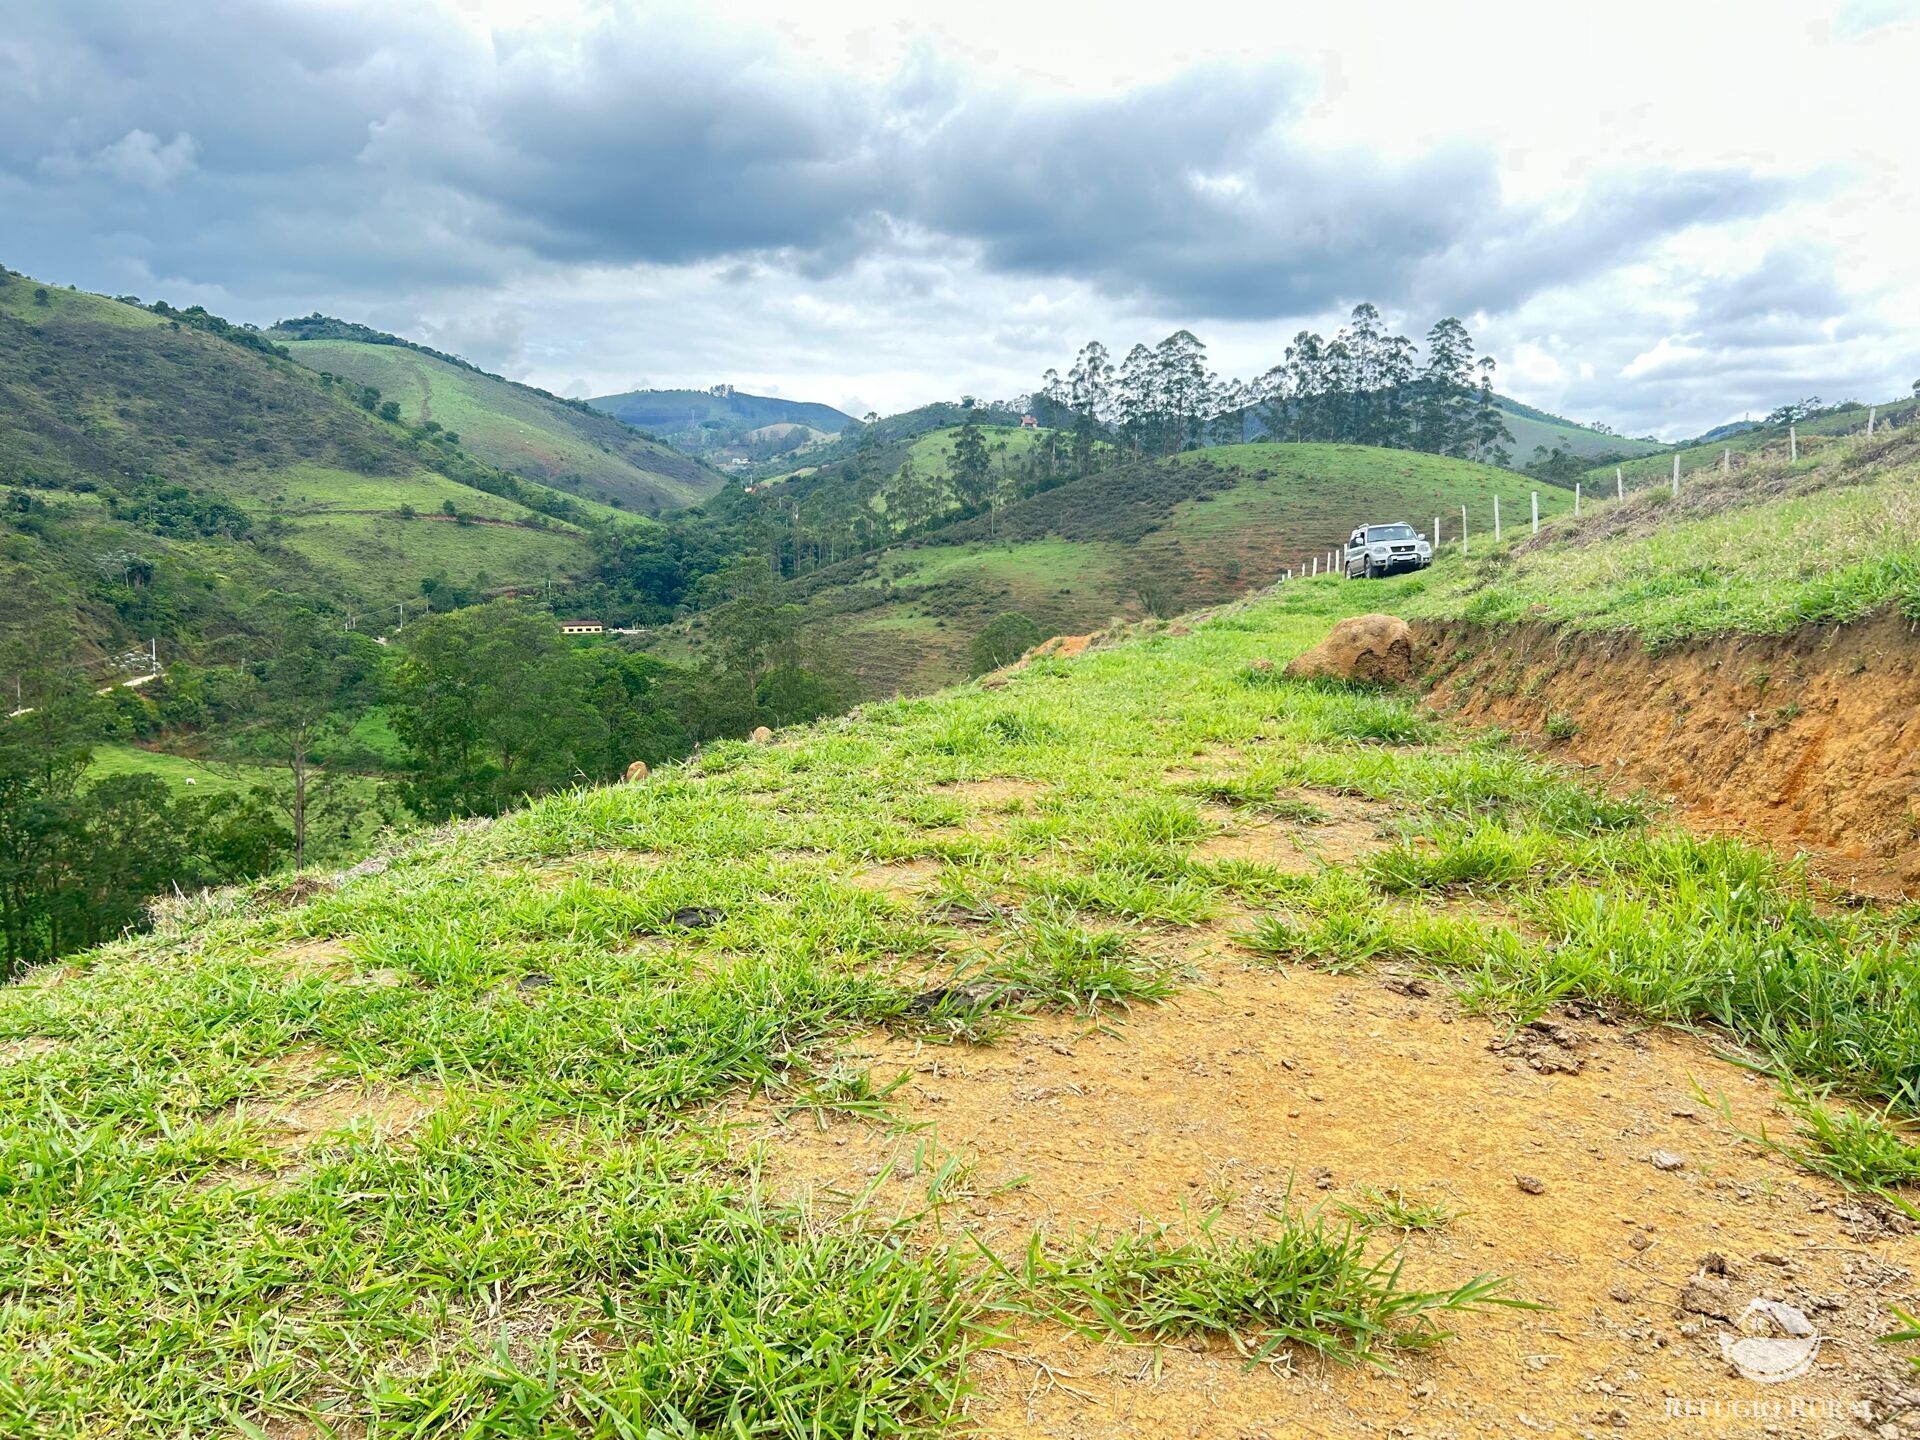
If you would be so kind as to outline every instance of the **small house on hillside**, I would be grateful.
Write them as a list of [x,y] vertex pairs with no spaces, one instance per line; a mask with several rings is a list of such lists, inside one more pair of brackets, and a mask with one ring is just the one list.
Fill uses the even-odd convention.
[[1038,428],[1037,418],[1034,415],[1029,414],[1021,416],[1020,426],[1023,428]]
[[567,619],[561,621],[561,634],[566,635],[600,635],[605,633],[605,627],[601,619]]

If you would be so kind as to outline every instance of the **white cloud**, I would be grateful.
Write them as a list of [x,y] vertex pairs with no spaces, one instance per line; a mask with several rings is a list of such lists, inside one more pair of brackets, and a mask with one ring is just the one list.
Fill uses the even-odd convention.
[[1635,432],[1685,433],[1795,394],[1891,394],[1919,371],[1920,285],[1909,238],[1920,229],[1920,171],[1894,157],[1920,60],[1920,7],[1911,0],[1752,0],[1737,10],[1645,0],[1544,7],[1529,0],[1485,0],[1469,27],[1446,7],[1370,0],[1308,10],[1189,0],[1179,26],[1087,23],[1083,7],[988,0],[947,12],[877,0],[739,0],[720,17],[691,5],[598,0],[185,0],[188,23],[135,0],[23,0],[0,47],[0,189],[10,263],[64,284],[194,298],[258,323],[319,308],[420,337],[551,389],[712,382],[902,408],[934,397],[1022,392],[1093,336],[1119,348],[1190,325],[1223,375],[1258,374],[1302,325],[1329,328],[1363,298],[1416,337],[1440,314],[1461,313],[1521,399]]

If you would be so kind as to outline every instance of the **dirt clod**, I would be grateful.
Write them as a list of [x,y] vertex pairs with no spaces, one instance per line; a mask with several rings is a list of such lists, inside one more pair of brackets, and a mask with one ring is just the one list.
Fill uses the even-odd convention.
[[1371,684],[1409,684],[1416,672],[1416,642],[1411,627],[1397,617],[1381,614],[1367,614],[1340,621],[1324,640],[1289,663],[1283,673],[1290,678],[1324,678]]
[[1546,1193],[1547,1187],[1546,1182],[1540,1178],[1526,1175],[1515,1175],[1515,1183],[1522,1192],[1532,1195],[1541,1195]]

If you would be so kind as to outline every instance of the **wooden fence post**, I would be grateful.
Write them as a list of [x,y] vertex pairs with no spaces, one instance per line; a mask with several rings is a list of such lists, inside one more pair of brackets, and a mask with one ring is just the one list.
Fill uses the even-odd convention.
[[1538,492],[1531,492],[1531,527],[1533,535],[1539,532],[1539,497]]
[[1616,467],[1616,499],[1623,499],[1624,495],[1623,473],[1621,467]]
[[1461,508],[1461,519],[1460,542],[1463,559],[1467,555],[1468,535],[1468,521],[1467,508],[1464,504]]
[[1497,543],[1502,539],[1502,532],[1499,497],[1495,496],[1493,502],[1494,530],[1494,537]]

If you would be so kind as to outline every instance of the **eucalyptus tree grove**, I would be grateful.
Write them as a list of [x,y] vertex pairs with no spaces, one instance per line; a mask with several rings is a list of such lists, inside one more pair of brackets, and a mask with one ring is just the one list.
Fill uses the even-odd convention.
[[1204,342],[1183,328],[1152,347],[1137,343],[1117,365],[1098,340],[1084,346],[1064,379],[1050,369],[1035,397],[1054,423],[1072,431],[1074,464],[1081,474],[1091,469],[1096,443],[1109,439],[1135,458],[1258,438],[1376,445],[1505,462],[1511,440],[1493,393],[1493,357],[1476,357],[1471,335],[1456,317],[1443,318],[1430,329],[1422,346],[1389,330],[1375,306],[1363,302],[1332,337],[1301,330],[1288,345],[1281,362],[1251,381],[1223,380],[1209,368]]

